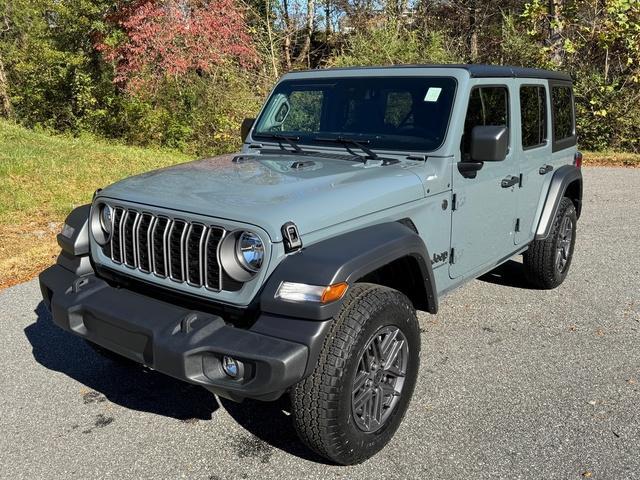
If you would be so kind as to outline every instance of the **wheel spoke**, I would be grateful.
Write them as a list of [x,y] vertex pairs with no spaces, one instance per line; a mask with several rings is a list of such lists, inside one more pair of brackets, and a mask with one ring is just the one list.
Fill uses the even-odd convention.
[[378,426],[382,421],[383,410],[384,404],[384,395],[383,391],[381,387],[377,387],[374,392],[375,394],[373,398],[373,411],[372,418]]
[[373,342],[373,346],[372,344],[375,360],[380,366],[382,364],[384,360],[384,356],[380,337],[378,336]]
[[353,399],[353,405],[355,409],[362,407],[364,412],[368,411],[368,405],[372,398],[372,389],[366,389],[359,395]]
[[386,374],[393,377],[399,378],[403,378],[407,374],[400,369],[396,366],[392,365],[390,367],[385,369],[385,374]]
[[565,227],[564,234],[565,239],[570,240],[573,232],[573,225],[571,219],[567,217],[565,221],[566,221]]
[[394,396],[398,396],[401,394],[390,384],[384,382],[380,384],[380,388],[382,389],[384,395],[394,397]]
[[395,341],[385,361],[384,368],[389,368],[395,364],[399,353],[404,345],[404,340]]
[[560,248],[558,248],[556,252],[556,257],[555,262],[559,269],[561,269],[561,263],[562,253],[562,249]]
[[365,383],[368,377],[368,376],[367,372],[359,372],[356,377],[353,388],[352,390],[354,394],[361,390]]
[[362,361],[364,365],[364,369],[367,373],[371,371],[372,360],[373,360],[367,348],[364,352],[362,357]]
[[382,359],[384,364],[388,364],[388,358],[389,354],[395,343],[399,332],[399,330],[395,330],[395,331],[387,335],[384,340],[382,345],[382,349],[383,357]]

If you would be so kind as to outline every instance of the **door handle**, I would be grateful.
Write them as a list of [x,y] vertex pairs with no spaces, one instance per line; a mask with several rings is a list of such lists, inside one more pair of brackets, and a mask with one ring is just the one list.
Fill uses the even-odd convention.
[[552,165],[546,164],[541,167],[540,166],[539,173],[541,175],[543,175],[552,171],[553,171],[554,167]]
[[513,186],[519,183],[520,179],[518,176],[513,176],[511,175],[501,180],[501,187],[504,188],[508,188]]

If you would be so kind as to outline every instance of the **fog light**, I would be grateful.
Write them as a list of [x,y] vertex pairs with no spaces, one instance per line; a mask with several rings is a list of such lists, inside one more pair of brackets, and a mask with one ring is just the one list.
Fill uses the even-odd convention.
[[240,373],[240,363],[231,357],[227,356],[223,356],[222,361],[222,367],[225,374],[234,379],[239,377]]

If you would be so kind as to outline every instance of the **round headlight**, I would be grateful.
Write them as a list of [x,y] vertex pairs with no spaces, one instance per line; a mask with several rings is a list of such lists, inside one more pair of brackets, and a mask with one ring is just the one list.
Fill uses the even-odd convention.
[[112,229],[112,213],[113,213],[112,209],[109,205],[103,204],[100,209],[100,224],[107,237],[110,236]]
[[113,222],[113,209],[109,205],[99,202],[101,203],[94,204],[90,219],[90,226],[91,232],[95,240],[101,245],[105,245],[110,241]]
[[251,232],[245,231],[238,236],[236,243],[236,253],[241,266],[251,272],[257,272],[262,266],[264,258],[264,244],[258,235]]

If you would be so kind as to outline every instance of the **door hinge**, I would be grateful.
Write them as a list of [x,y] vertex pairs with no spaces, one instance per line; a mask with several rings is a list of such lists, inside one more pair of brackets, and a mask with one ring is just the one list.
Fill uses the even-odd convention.
[[515,224],[515,232],[520,232],[520,220],[521,219],[517,218]]
[[457,194],[454,193],[452,196],[452,201],[451,199],[452,207],[452,211],[456,211],[457,209]]
[[455,249],[453,248],[452,247],[450,251],[449,262],[450,264],[454,264],[455,262]]
[[519,175],[519,182],[518,184],[519,188],[522,188],[523,182],[523,175],[521,172]]

